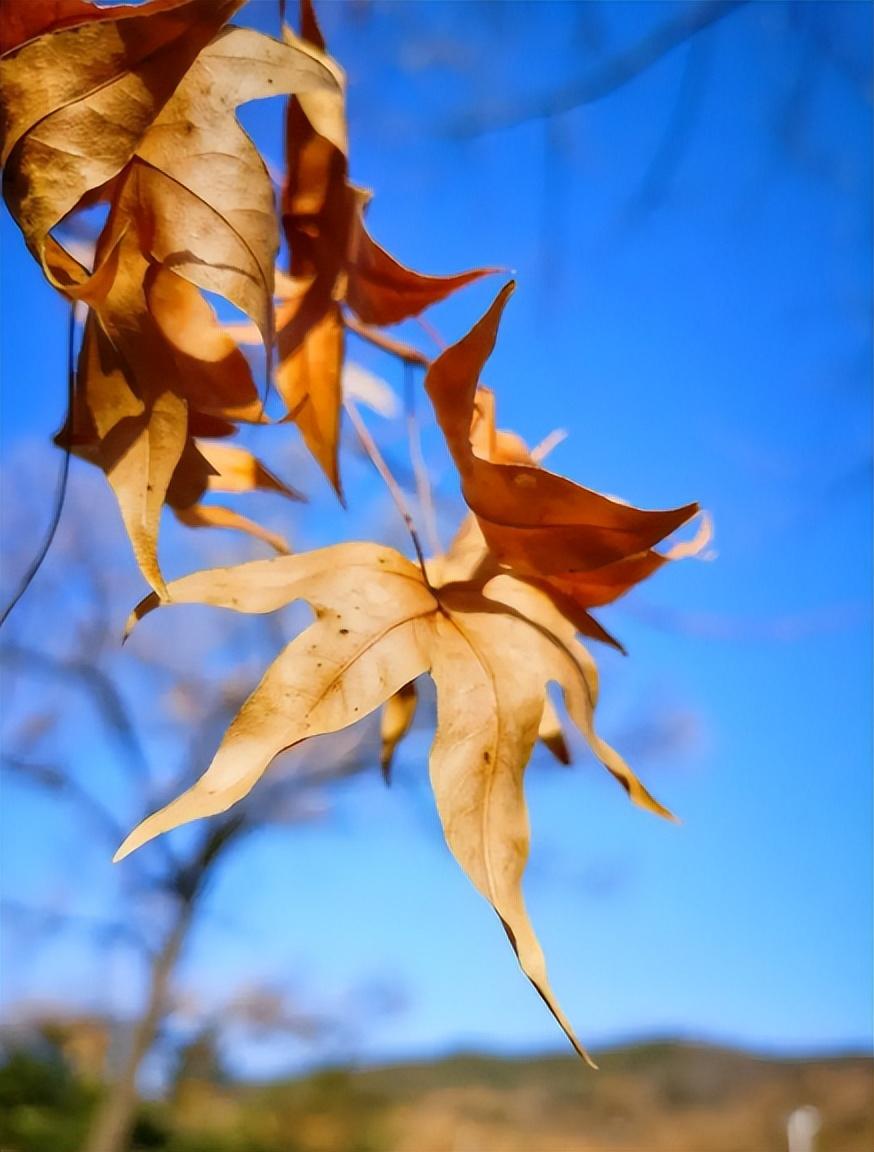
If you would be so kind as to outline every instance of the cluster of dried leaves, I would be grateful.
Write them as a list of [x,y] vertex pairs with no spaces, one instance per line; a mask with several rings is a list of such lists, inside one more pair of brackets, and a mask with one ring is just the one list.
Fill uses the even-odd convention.
[[[248,793],[279,753],[310,737],[343,728],[382,707],[384,773],[416,710],[415,679],[428,672],[437,686],[437,727],[429,773],[448,845],[467,875],[497,911],[523,968],[581,1055],[585,1056],[549,987],[542,953],[526,913],[520,886],[530,843],[522,775],[538,738],[566,763],[568,744],[546,685],[559,685],[568,717],[636,803],[668,815],[592,727],[599,686],[596,665],[576,634],[617,643],[590,614],[701,541],[660,552],[655,547],[698,512],[695,503],[667,511],[644,511],[605,497],[543,469],[517,436],[495,429],[493,395],[478,383],[513,284],[504,287],[484,317],[430,365],[424,385],[458,472],[469,513],[448,552],[417,564],[379,543],[354,543],[199,573],[166,584],[158,560],[159,523],[165,505],[188,525],[238,527],[285,551],[282,541],[229,508],[201,503],[206,491],[242,492],[265,488],[297,495],[230,438],[242,424],[269,422],[235,329],[221,326],[200,289],[217,294],[247,314],[265,347],[269,372],[290,420],[342,499],[339,453],[345,332],[380,329],[412,316],[490,270],[427,277],[402,266],[370,237],[363,218],[369,195],[348,180],[343,71],[328,55],[309,0],[302,0],[300,36],[284,26],[282,41],[227,23],[246,0],[161,0],[101,9],[84,0],[29,0],[4,9],[1,64],[3,196],[49,282],[72,303],[87,308],[70,413],[57,441],[106,472],[140,568],[153,590],[133,618],[164,604],[204,603],[246,613],[269,613],[301,598],[313,608],[316,620],[280,654],[229,728],[211,765],[194,787],[140,825],[119,849],[119,858],[165,830],[225,810]],[[286,94],[286,171],[278,215],[266,165],[235,117],[241,102]],[[57,239],[58,226],[96,203],[108,209],[90,269]],[[275,270],[282,226],[291,257],[287,274]]]

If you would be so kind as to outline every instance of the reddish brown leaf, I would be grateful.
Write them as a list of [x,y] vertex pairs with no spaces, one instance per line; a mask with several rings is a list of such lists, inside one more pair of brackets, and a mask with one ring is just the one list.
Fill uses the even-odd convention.
[[[397,262],[369,236],[362,218],[369,194],[349,183],[346,150],[346,127],[342,72],[329,57],[322,58],[342,79],[337,91],[305,92],[289,100],[286,121],[286,177],[282,197],[282,222],[290,254],[290,271],[306,295],[306,324],[295,309],[278,316],[279,368],[276,385],[302,432],[305,442],[340,495],[338,458],[343,342],[341,303],[347,304],[366,324],[389,325],[416,314],[491,270],[481,269],[446,277],[421,275]],[[313,51],[324,52],[325,44],[310,1],[301,0],[301,37]],[[289,43],[299,42],[287,31]]]
[[486,541],[497,561],[521,575],[547,583],[581,609],[609,602],[655,570],[665,560],[650,549],[699,512],[696,503],[665,511],[646,511],[612,500],[529,463],[500,463],[477,456],[471,444],[471,427],[479,377],[495,343],[500,317],[514,286],[511,282],[501,292],[487,313],[462,340],[447,350],[430,366],[425,385],[461,478],[464,497],[477,518]]
[[363,209],[359,204],[352,224],[347,264],[347,281],[345,301],[364,323],[381,326],[394,324],[420,313],[471,282],[498,271],[492,268],[477,269],[446,276],[423,275],[401,264],[372,239],[364,224]]

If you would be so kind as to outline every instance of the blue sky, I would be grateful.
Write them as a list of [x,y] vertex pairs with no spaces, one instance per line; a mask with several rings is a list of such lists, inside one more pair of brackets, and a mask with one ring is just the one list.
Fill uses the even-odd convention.
[[[684,822],[674,828],[636,811],[584,753],[571,771],[536,760],[528,776],[534,841],[527,894],[561,1003],[589,1043],[660,1033],[692,1035],[781,1050],[870,1044],[872,1030],[871,273],[871,7],[861,4],[754,4],[739,10],[605,99],[553,119],[460,140],[453,128],[459,111],[532,101],[636,40],[680,10],[670,3],[417,5],[324,6],[329,45],[349,70],[353,178],[376,191],[369,218],[374,236],[406,263],[433,273],[484,264],[511,268],[519,281],[486,379],[497,395],[500,422],[535,442],[557,426],[569,430],[550,465],[584,484],[654,508],[698,498],[716,519],[715,561],[673,566],[602,616],[631,652],[627,659],[602,651],[601,733],[632,755],[650,785]],[[497,922],[451,861],[426,802],[427,733],[419,732],[401,756],[396,787],[387,793],[374,775],[342,790],[330,821],[253,838],[224,867],[184,963],[183,979],[208,994],[243,976],[290,982],[316,1003],[337,1003],[361,982],[377,978],[403,989],[408,1006],[357,1039],[361,1056],[420,1053],[472,1045],[504,1050],[560,1047],[561,1036],[518,970]],[[2,214],[2,445],[6,462],[39,459],[50,474],[58,461],[42,448],[64,411],[64,312]],[[78,898],[69,863],[78,830],[21,789],[7,788],[3,893],[36,902],[61,888]],[[4,966],[5,1003],[56,993],[61,975],[74,1002],[127,1008],[137,989],[137,966],[122,955],[107,972],[88,948],[66,935]],[[350,513],[338,514],[312,469],[303,478],[314,503],[292,521],[297,543],[326,543],[388,522],[391,511],[358,462],[349,462]],[[442,334],[455,339],[482,313],[499,279],[469,289],[432,313]],[[242,117],[267,154],[281,164],[280,107],[262,107]],[[116,810],[125,819],[124,788],[105,748],[93,754]],[[424,436],[443,493],[453,495],[452,474],[432,424]],[[81,873],[96,894],[118,883],[100,854]],[[354,356],[400,388],[399,369],[373,351],[355,348]],[[192,566],[186,542],[170,531],[169,570]],[[375,424],[390,454],[403,458],[403,430]],[[251,20],[275,31],[275,5],[253,3]],[[18,473],[5,471],[6,508],[19,499]],[[249,1053],[248,1072],[289,1055]],[[36,629],[43,592],[35,584],[27,628]],[[72,486],[91,482],[75,465]]]

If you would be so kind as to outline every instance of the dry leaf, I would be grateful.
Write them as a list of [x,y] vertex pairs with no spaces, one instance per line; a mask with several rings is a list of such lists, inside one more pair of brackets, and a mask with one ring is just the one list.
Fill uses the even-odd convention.
[[548,695],[545,700],[544,708],[538,732],[538,738],[560,763],[568,766],[571,762],[571,757],[561,720],[558,713]]
[[[235,425],[220,418],[222,414],[238,420],[261,409],[245,358],[222,332],[208,306],[194,287],[174,277],[198,319],[205,359],[199,360],[172,349],[146,313],[149,352],[140,356],[137,373],[130,373],[94,316],[89,317],[84,334],[72,418],[55,440],[104,470],[115,493],[140,568],[155,589],[163,589],[156,551],[161,512],[165,502],[188,526],[236,528],[265,541],[282,552],[288,550],[283,540],[235,512],[197,503],[207,491],[243,492],[261,488],[301,500],[300,494],[274,477],[246,449],[203,441],[198,436],[226,436],[235,432]],[[176,370],[183,371],[194,398],[206,404],[211,392],[216,414],[203,411],[170,389],[158,390],[161,379],[174,380]],[[176,326],[185,327],[186,309],[177,297]]]
[[172,510],[179,521],[189,527],[196,528],[220,528],[243,532],[263,542],[280,554],[288,554],[290,550],[286,540],[282,535],[273,532],[256,522],[224,506],[196,504]]
[[243,493],[259,490],[277,493],[294,500],[304,500],[303,496],[278,478],[247,450],[237,445],[192,438],[186,446],[167,493],[166,502],[180,521],[190,527],[215,527],[241,531],[266,543],[280,553],[288,554],[289,548],[284,538],[233,510],[220,505],[207,505],[199,502],[206,492]]
[[[220,328],[211,309],[194,286],[164,269],[144,268],[126,259],[101,308],[101,320],[94,311],[86,322],[78,369],[73,421],[61,436],[69,435],[72,450],[103,468],[115,493],[138,564],[149,583],[158,591],[164,589],[156,550],[161,513],[174,477],[188,469],[196,429],[219,436],[234,428],[228,420],[259,419],[260,406],[246,359]],[[169,334],[163,329],[165,305],[173,323]],[[186,350],[186,341],[203,352],[202,359]],[[149,299],[162,301],[153,313]],[[154,295],[149,292],[150,280],[157,286]]]
[[[279,241],[271,184],[261,158],[235,117],[237,104],[264,96],[337,86],[334,74],[306,46],[284,44],[247,29],[221,27],[243,0],[155,0],[142,6],[95,10],[87,21],[55,29],[40,26],[41,34],[0,59],[0,86],[8,112],[3,129],[4,196],[47,276],[68,296],[91,304],[81,351],[70,443],[106,470],[142,572],[155,590],[164,591],[157,551],[158,526],[166,495],[196,427],[210,421],[262,420],[262,411],[247,361],[218,323],[197,286],[225,296],[252,317],[268,344],[272,343],[273,271]],[[97,199],[109,201],[110,213],[97,247],[94,273],[89,273],[48,234],[72,209]],[[191,514],[188,522],[202,523],[219,513]],[[74,423],[87,410],[85,433]],[[241,528],[249,522],[226,512]]]
[[[4,54],[33,38],[40,35],[50,28],[54,30],[73,24],[101,18],[106,9],[97,8],[90,0],[25,0],[25,2],[7,3],[3,10],[3,18],[0,22],[0,54]],[[179,0],[172,1],[179,4]]]
[[537,581],[563,604],[567,613],[587,623],[592,618],[578,617],[589,608],[611,602],[660,567],[671,555],[658,553],[652,548],[699,512],[697,503],[666,511],[645,511],[611,499],[529,463],[511,463],[488,458],[488,436],[479,435],[481,456],[471,444],[471,427],[478,436],[474,410],[480,374],[494,346],[500,316],[514,286],[512,282],[503,289],[487,313],[463,339],[439,355],[426,375],[426,387],[448,446],[459,471],[465,500],[476,516],[486,542],[496,561],[515,573]]
[[424,276],[398,263],[369,236],[362,216],[370,195],[348,181],[344,79],[338,65],[324,54],[325,45],[310,0],[301,0],[301,38],[285,30],[288,43],[305,44],[341,79],[337,90],[302,93],[289,101],[286,124],[286,177],[282,198],[282,220],[290,255],[290,268],[295,287],[293,297],[277,315],[278,370],[277,387],[310,450],[336,491],[341,495],[338,457],[344,329],[340,304],[347,304],[366,324],[388,325],[415,315],[493,269],[479,269],[449,276]]
[[390,784],[391,766],[396,749],[409,730],[415,717],[418,701],[418,695],[414,682],[405,685],[389,698],[383,706],[380,721],[381,748],[380,753],[380,766],[385,784]]
[[50,281],[57,282],[46,253],[48,233],[89,194],[116,179],[131,162],[137,148],[201,50],[241,5],[244,0],[193,0],[169,6],[164,0],[155,0],[142,6],[95,10],[84,22],[54,30],[49,28],[0,59],[0,84],[5,110],[0,156],[4,167],[3,196]]
[[364,224],[364,206],[360,198],[352,201],[353,215],[346,266],[347,281],[345,301],[363,322],[380,326],[390,325],[419,314],[427,308],[441,301],[458,289],[498,270],[493,268],[475,269],[453,275],[439,276],[424,275],[402,265],[372,239]]
[[283,306],[278,313],[277,345],[278,349],[277,388],[289,410],[289,418],[295,421],[308,449],[320,466],[338,495],[342,497],[338,457],[342,395],[343,325],[340,310],[333,302],[324,305],[318,294],[318,285],[314,285],[313,293]]
[[69,286],[70,268],[56,262],[58,245],[48,237],[52,229],[90,195],[112,200],[116,233],[130,228],[138,233],[142,252],[151,261],[170,264],[178,274],[233,301],[256,321],[268,342],[272,337],[272,287],[278,240],[270,180],[258,153],[235,119],[236,105],[266,96],[335,85],[333,74],[302,45],[285,45],[248,29],[230,28],[215,36],[244,0],[191,0],[176,4],[153,0],[143,6],[103,10],[88,22],[47,31],[0,59],[0,88],[8,113],[2,129],[3,195],[48,278],[62,290]]
[[[578,1050],[583,1053],[549,988],[542,953],[527,917],[520,885],[528,853],[528,825],[523,793],[523,773],[542,724],[548,681],[561,685],[569,715],[600,758],[638,804],[666,815],[616,753],[593,733],[593,714],[598,690],[595,663],[574,637],[574,630],[543,593],[508,575],[499,575],[484,586],[456,581],[437,589],[425,583],[421,570],[392,550],[372,543],[341,544],[312,553],[195,574],[172,583],[167,590],[171,603],[205,603],[249,613],[266,613],[303,598],[315,609],[316,620],[281,653],[233,721],[209,769],[189,791],[142,823],[119,849],[118,860],[158,834],[186,822],[222,812],[248,793],[279,753],[312,736],[340,730],[388,702],[422,673],[429,672],[437,687],[437,732],[430,759],[432,785],[449,847],[476,887],[495,906],[524,969]],[[153,594],[134,613],[138,619],[159,604]]]

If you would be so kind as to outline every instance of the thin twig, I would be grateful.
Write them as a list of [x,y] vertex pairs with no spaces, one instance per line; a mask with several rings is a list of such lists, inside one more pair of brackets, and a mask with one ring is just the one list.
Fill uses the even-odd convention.
[[442,551],[437,526],[429,472],[423,455],[420,431],[416,410],[414,365],[407,360],[404,364],[404,394],[410,458],[415,477],[417,495],[423,518],[425,535],[433,555],[438,555]]
[[344,407],[363,448],[386,485],[410,535],[426,585],[430,587],[427,574],[422,546],[408,505],[400,487],[390,471],[380,451],[361,417],[353,400],[347,397],[344,401]]
[[423,331],[442,352],[448,347],[447,342],[433,323],[423,316],[417,316],[416,320]]
[[345,326],[349,331],[386,352],[399,358],[405,362],[420,365],[426,368],[430,366],[431,361],[424,353],[410,345],[389,336],[377,329],[363,323],[347,312],[343,317]]
[[14,609],[27,591],[42,565],[54,540],[60,521],[66,497],[71,457],[72,423],[74,396],[75,366],[75,303],[71,303],[70,308],[68,331],[67,396],[67,414],[65,425],[68,431],[67,443],[63,447],[63,460],[57,483],[55,502],[48,530],[44,541],[24,575],[18,589],[8,604],[0,614],[0,628],[4,624]]

